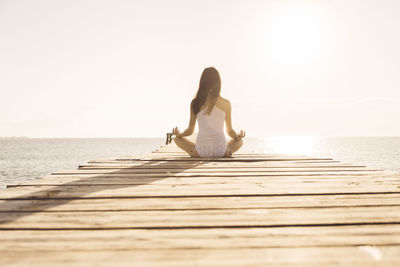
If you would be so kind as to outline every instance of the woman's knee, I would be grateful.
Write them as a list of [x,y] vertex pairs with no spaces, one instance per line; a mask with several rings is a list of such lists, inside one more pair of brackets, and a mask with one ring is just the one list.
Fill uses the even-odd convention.
[[232,139],[230,143],[229,142],[229,146],[230,148],[232,153],[236,152],[238,150],[242,147],[243,143],[243,140],[242,139],[238,140]]
[[174,141],[176,145],[178,145],[182,143],[182,138],[180,137],[174,137],[173,140]]

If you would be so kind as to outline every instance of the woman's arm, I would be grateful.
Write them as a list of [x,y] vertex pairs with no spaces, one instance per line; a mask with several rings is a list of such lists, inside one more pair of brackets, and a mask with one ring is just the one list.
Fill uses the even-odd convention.
[[245,137],[245,133],[242,129],[238,135],[232,128],[231,111],[231,105],[229,101],[227,99],[227,110],[225,119],[226,125],[226,131],[229,136],[234,139],[238,141],[243,138]]
[[226,99],[227,103],[227,110],[225,119],[226,129],[227,134],[232,138],[237,138],[238,136],[238,134],[234,131],[232,127],[231,112],[231,103],[227,100]]

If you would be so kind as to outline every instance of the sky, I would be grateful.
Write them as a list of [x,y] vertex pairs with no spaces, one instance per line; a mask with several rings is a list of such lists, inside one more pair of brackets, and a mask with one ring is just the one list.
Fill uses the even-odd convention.
[[244,129],[248,136],[258,137],[273,136],[400,136],[400,1],[396,0],[297,0],[293,1],[243,0],[145,0],[141,1],[35,0],[0,0],[0,136],[55,137],[162,137],[176,125],[183,131],[188,125],[190,101],[195,96],[203,68],[213,66],[220,72],[222,82],[221,95],[230,100],[232,107],[232,122],[235,130]]

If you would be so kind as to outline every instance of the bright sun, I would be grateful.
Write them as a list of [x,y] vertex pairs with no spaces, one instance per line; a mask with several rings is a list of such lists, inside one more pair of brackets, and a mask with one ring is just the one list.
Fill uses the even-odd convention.
[[322,30],[323,20],[322,15],[319,9],[308,7],[288,7],[279,9],[267,18],[267,23],[262,50],[266,51],[268,59],[277,65],[287,68],[294,67],[302,67],[313,66],[320,59],[322,52],[324,31]]

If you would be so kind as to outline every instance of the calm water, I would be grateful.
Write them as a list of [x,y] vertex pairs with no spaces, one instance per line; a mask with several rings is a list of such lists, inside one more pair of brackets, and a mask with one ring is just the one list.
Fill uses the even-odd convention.
[[[12,184],[35,179],[42,176],[48,175],[53,171],[69,169],[76,169],[78,165],[93,159],[104,158],[111,158],[148,153],[164,144],[164,138],[140,138],[98,139],[68,139],[0,138],[0,188],[4,188],[8,184]],[[343,162],[362,164],[372,167],[395,171],[400,171],[400,137],[351,137],[329,138],[303,137],[269,137],[265,138],[247,138],[241,152],[280,153],[297,154],[315,156],[332,157]]]

